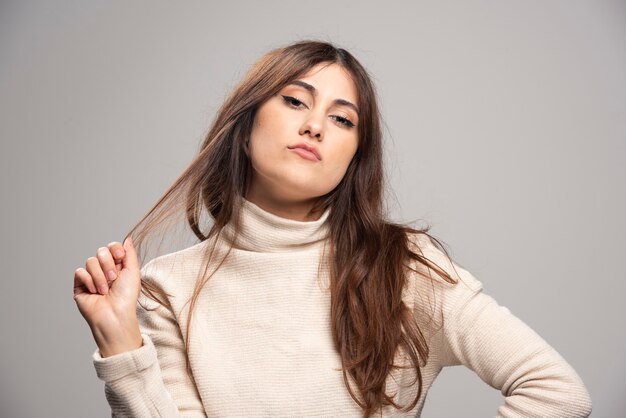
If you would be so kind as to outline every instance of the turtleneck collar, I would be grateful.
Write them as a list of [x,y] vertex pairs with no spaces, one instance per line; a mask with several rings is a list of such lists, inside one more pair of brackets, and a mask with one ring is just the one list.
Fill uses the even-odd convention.
[[[312,221],[300,221],[284,218],[271,213],[242,197],[241,199],[240,230],[234,248],[257,252],[281,252],[306,249],[312,245],[323,242],[327,238],[329,231],[329,227],[326,221],[330,213],[330,207],[326,209],[318,220]],[[221,235],[229,244],[234,240],[234,226],[232,221],[224,227]]]

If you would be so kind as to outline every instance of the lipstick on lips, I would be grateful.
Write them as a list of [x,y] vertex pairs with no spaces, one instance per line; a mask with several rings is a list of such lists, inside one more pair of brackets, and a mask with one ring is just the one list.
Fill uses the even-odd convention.
[[304,158],[313,161],[321,161],[321,156],[318,150],[314,146],[303,143],[299,143],[297,144],[288,146],[288,148]]

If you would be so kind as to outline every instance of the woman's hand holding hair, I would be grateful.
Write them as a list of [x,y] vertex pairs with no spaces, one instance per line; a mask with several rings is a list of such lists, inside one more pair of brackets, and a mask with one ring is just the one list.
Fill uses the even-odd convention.
[[80,312],[89,325],[102,357],[107,357],[141,347],[143,342],[136,314],[136,306],[140,290],[141,273],[136,251],[132,242],[132,238],[128,237],[123,244],[112,242],[106,247],[99,248],[96,253],[96,257],[88,257],[84,268],[79,268],[75,271],[74,280],[74,299]]

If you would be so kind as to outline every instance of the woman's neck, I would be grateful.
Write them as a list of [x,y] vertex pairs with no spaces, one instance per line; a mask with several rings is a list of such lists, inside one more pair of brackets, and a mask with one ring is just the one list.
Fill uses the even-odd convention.
[[289,219],[272,213],[243,198],[240,206],[238,231],[236,233],[234,218],[224,226],[221,237],[228,244],[232,243],[235,248],[247,251],[262,252],[286,252],[312,249],[324,244],[329,235],[329,226],[327,221],[331,208],[327,208],[317,220],[309,221],[301,221]]
[[267,194],[254,193],[251,189],[244,198],[253,203],[264,210],[277,216],[287,219],[306,222],[318,220],[322,215],[321,211],[311,212],[316,200],[311,199],[300,201],[296,201],[285,199],[276,198]]

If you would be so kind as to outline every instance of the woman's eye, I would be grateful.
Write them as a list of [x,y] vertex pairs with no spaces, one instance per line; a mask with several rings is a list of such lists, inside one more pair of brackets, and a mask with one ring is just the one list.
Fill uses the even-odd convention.
[[351,128],[355,125],[348,119],[340,116],[333,116],[337,122],[338,122],[344,125],[349,128]]
[[[289,106],[297,109],[306,108],[307,106],[301,101],[293,97],[289,96],[283,95],[283,99]],[[344,117],[334,115],[330,117],[335,119],[339,123],[344,126],[351,129],[354,125],[350,120]]]
[[293,97],[289,96],[282,96],[285,102],[292,106],[296,108],[300,108],[300,105],[304,105],[304,103]]

